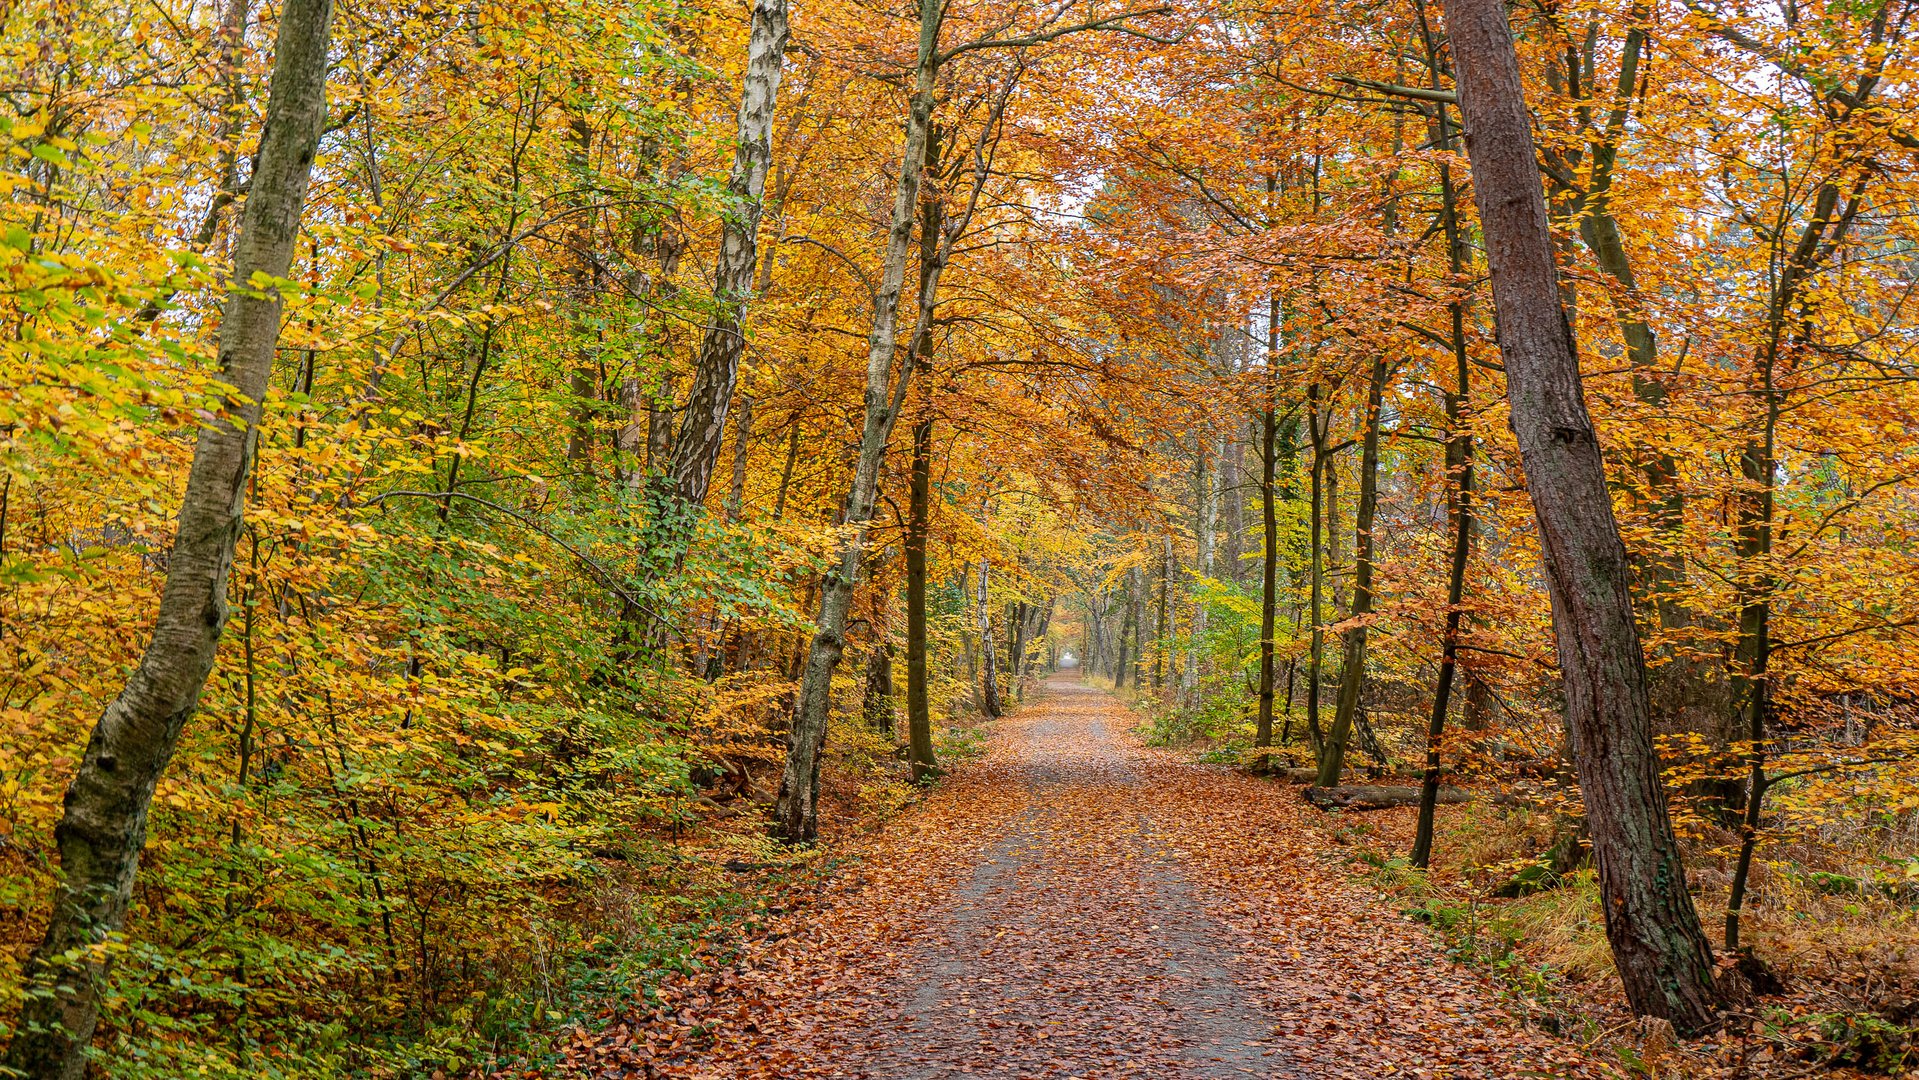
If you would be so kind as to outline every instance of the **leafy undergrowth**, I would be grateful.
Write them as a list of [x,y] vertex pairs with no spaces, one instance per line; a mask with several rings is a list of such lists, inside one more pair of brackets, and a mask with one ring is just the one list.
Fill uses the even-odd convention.
[[[1830,884],[1835,872],[1780,861],[1760,878],[1759,902],[1749,909],[1744,936],[1781,984],[1765,995],[1743,994],[1719,1036],[1675,1045],[1654,1026],[1635,1021],[1626,1013],[1613,972],[1592,870],[1580,870],[1544,883],[1552,886],[1511,900],[1490,896],[1493,886],[1531,868],[1550,828],[1522,810],[1472,804],[1440,808],[1431,875],[1406,863],[1416,816],[1411,808],[1352,815],[1332,813],[1317,820],[1319,831],[1343,850],[1348,871],[1429,927],[1451,957],[1484,970],[1496,980],[1511,1006],[1538,1028],[1567,1035],[1634,1074],[1680,1077],[1904,1076],[1919,1068],[1919,1006],[1912,962],[1919,957],[1911,909]],[[1713,929],[1724,916],[1709,884],[1721,870],[1708,850],[1692,853],[1702,920]],[[1840,857],[1826,847],[1821,864]]]
[[[672,841],[603,857],[608,872],[590,900],[569,913],[578,923],[598,928],[591,938],[534,960],[540,977],[527,989],[492,1002],[479,995],[431,1037],[373,1070],[375,1076],[524,1075],[565,1068],[577,1046],[637,1008],[679,1012],[681,992],[668,983],[696,984],[726,970],[749,942],[764,938],[778,922],[808,908],[830,890],[847,857],[838,848],[892,819],[921,797],[887,740],[850,718],[836,718],[824,770],[822,819],[830,823],[827,844],[811,849],[790,849],[769,838],[764,814],[778,776],[717,788],[702,800],[702,809]],[[935,749],[943,763],[963,763],[981,755],[983,725],[975,721],[936,730]]]

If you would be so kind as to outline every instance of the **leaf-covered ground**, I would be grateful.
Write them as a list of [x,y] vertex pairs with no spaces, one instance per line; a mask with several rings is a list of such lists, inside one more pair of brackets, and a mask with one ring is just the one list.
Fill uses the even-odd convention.
[[1613,1074],[1573,1046],[1517,1023],[1484,978],[1443,958],[1428,934],[1331,866],[1294,790],[1145,748],[1128,733],[1131,717],[1111,696],[1058,677],[1041,698],[999,726],[989,752],[888,828],[851,846],[856,859],[817,903],[784,914],[731,968],[708,980],[669,987],[667,1008],[578,1039],[568,1052],[571,1076],[936,1078],[941,1077],[1593,1077]]

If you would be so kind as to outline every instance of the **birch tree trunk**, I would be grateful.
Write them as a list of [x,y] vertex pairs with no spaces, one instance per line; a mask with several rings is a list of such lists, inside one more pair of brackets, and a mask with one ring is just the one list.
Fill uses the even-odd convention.
[[[1223,449],[1223,437],[1218,437],[1210,447],[1203,439],[1199,441],[1198,504],[1195,525],[1197,575],[1202,578],[1212,578],[1214,570],[1219,503],[1220,465]],[[1198,705],[1201,656],[1208,627],[1208,609],[1203,599],[1195,594],[1187,654],[1185,693],[1189,704]]]
[[880,466],[911,367],[893,379],[899,305],[914,228],[925,149],[931,125],[938,57],[937,39],[944,8],[942,0],[922,0],[916,76],[879,286],[874,295],[860,450],[843,517],[848,528],[823,586],[816,632],[809,648],[775,816],[774,831],[789,843],[809,842],[816,837],[819,766],[829,713],[832,676],[843,651],[845,629],[877,493]]
[[1170,584],[1175,568],[1175,558],[1170,532],[1162,535],[1162,552],[1158,585],[1159,591],[1155,629],[1155,647],[1153,689],[1158,692],[1164,688],[1166,661],[1173,640],[1170,615]]
[[108,963],[104,942],[123,928],[144,841],[153,792],[204,689],[228,615],[226,587],[244,518],[245,496],[280,329],[283,299],[274,288],[255,289],[256,278],[286,279],[291,267],[312,165],[326,117],[325,87],[332,0],[287,0],[282,10],[265,123],[235,247],[232,286],[222,313],[219,344],[220,378],[235,388],[225,417],[200,430],[169,556],[168,571],[150,644],[120,694],[102,713],[65,797],[64,814],[54,833],[62,867],[48,926],[24,970],[46,993],[27,997],[5,1063],[34,1080],[76,1080],[85,1071]]
[[977,596],[977,609],[978,629],[982,643],[981,708],[987,716],[996,718],[1002,715],[1003,707],[997,682],[996,643],[992,627],[989,595],[990,561],[983,559],[980,565]]
[[758,266],[757,241],[766,178],[772,158],[771,142],[788,27],[787,0],[757,0],[752,11],[747,64],[738,114],[735,156],[728,179],[729,209],[725,215],[715,277],[713,316],[704,333],[687,405],[667,467],[655,482],[661,485],[650,526],[657,544],[672,544],[672,560],[677,563],[705,500],[721,449],[745,343],[741,325]]
[[1631,567],[1614,518],[1600,450],[1583,395],[1571,331],[1560,303],[1550,229],[1514,44],[1504,5],[1498,0],[1450,0],[1447,11],[1470,162],[1490,267],[1501,352],[1507,372],[1511,413],[1540,535],[1566,692],[1567,721],[1590,825],[1607,933],[1629,1003],[1636,1013],[1666,1018],[1684,1035],[1717,1027],[1712,955],[1689,894],[1653,747],[1644,662],[1632,608]]

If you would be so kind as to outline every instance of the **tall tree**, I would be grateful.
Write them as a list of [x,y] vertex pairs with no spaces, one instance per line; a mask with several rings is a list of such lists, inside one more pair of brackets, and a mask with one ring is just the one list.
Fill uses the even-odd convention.
[[[935,91],[940,62],[939,35],[946,9],[942,0],[922,0],[918,12],[917,53],[903,149],[879,281],[872,300],[873,322],[868,345],[863,424],[855,470],[846,499],[844,521],[849,530],[823,583],[816,631],[809,646],[775,816],[774,832],[790,843],[808,842],[816,836],[819,757],[829,714],[832,676],[844,648],[844,634],[878,489],[881,462],[911,374],[910,366],[894,377],[899,304],[918,210],[920,180],[936,102]],[[922,294],[922,309],[934,300],[931,287]]]
[[227,585],[244,520],[246,496],[285,303],[276,283],[285,280],[292,265],[311,171],[327,112],[325,94],[332,0],[288,0],[282,8],[263,132],[248,188],[219,335],[219,378],[233,388],[224,413],[200,430],[167,562],[167,577],[149,644],[121,692],[103,711],[68,790],[56,837],[62,875],[44,936],[29,958],[27,969],[43,986],[25,1001],[6,1058],[7,1066],[37,1080],[77,1080],[87,1068],[87,1049],[98,1021],[111,939],[125,924],[155,788],[199,702],[228,618]]
[[[1473,438],[1470,426],[1470,363],[1466,335],[1466,299],[1456,295],[1447,303],[1456,388],[1446,394],[1443,405],[1448,429],[1446,460],[1453,532],[1440,660],[1428,727],[1426,755],[1411,862],[1417,867],[1429,866],[1441,772],[1441,747],[1456,671],[1466,575],[1473,542]],[[1457,212],[1459,193],[1450,164],[1442,163],[1438,170],[1441,199],[1441,228],[1447,247],[1449,269],[1456,279],[1464,276],[1470,257]],[[1433,137],[1436,145],[1445,151],[1454,148],[1453,128],[1444,103],[1437,103],[1434,113]],[[1433,82],[1438,83],[1437,38],[1427,26],[1423,4],[1420,22]]]
[[[1268,303],[1265,369],[1265,398],[1260,416],[1262,556],[1258,697],[1255,744],[1259,749],[1272,745],[1275,706],[1276,630],[1278,600],[1278,533],[1276,477],[1279,456],[1278,441],[1278,359],[1281,307],[1277,294]],[[1257,768],[1265,770],[1269,759],[1263,754],[1257,759]]]
[[999,686],[996,641],[992,623],[989,599],[990,560],[981,559],[978,583],[976,614],[982,645],[982,655],[980,695],[981,709],[988,717],[999,717],[1004,713]]
[[1449,0],[1447,14],[1475,193],[1489,260],[1499,343],[1507,374],[1512,426],[1518,441],[1545,561],[1576,763],[1590,824],[1607,933],[1629,1003],[1637,1013],[1664,1017],[1683,1033],[1707,1032],[1718,1024],[1711,952],[1689,895],[1652,741],[1644,660],[1632,609],[1631,568],[1614,518],[1600,448],[1582,392],[1577,354],[1560,300],[1552,239],[1518,62],[1505,7],[1499,0]]
[[907,622],[907,671],[908,757],[916,783],[939,773],[932,746],[927,647],[927,541],[930,513],[933,418],[929,415],[915,424],[912,433],[913,454],[909,473],[909,516],[905,542]]
[[722,451],[725,430],[745,348],[744,317],[759,266],[758,239],[766,181],[772,158],[772,139],[784,54],[789,34],[787,0],[756,0],[751,13],[747,63],[737,117],[735,153],[727,184],[728,199],[714,279],[711,316],[703,334],[684,415],[669,454],[653,462],[650,480],[652,506],[646,542],[657,552],[664,547],[668,562],[677,566],[707,496],[712,476]]
[[1376,512],[1380,428],[1384,390],[1389,368],[1383,356],[1372,363],[1365,411],[1359,491],[1356,502],[1354,598],[1350,616],[1354,623],[1344,633],[1341,678],[1332,728],[1328,731],[1318,762],[1317,784],[1323,787],[1336,786],[1344,766],[1344,756],[1359,709],[1365,674],[1368,627],[1365,619],[1372,614],[1374,599],[1374,523]]

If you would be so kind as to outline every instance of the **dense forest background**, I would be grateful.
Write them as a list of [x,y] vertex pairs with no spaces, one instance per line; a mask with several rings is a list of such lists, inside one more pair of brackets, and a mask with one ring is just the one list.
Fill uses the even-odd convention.
[[[158,775],[123,930],[52,954],[99,979],[98,1076],[453,1075],[524,1059],[606,998],[706,963],[782,887],[804,890],[834,839],[899,810],[1065,655],[1131,700],[1153,739],[1364,803],[1395,781],[1448,804],[1417,828],[1355,826],[1373,877],[1503,973],[1548,1024],[1615,1000],[1540,543],[1515,437],[1443,13],[1419,0],[1254,4],[678,2],[342,3],[318,26],[325,109],[285,272],[254,274],[245,208],[272,180],[263,132],[284,12],[253,0],[17,0],[0,15],[0,883],[0,1037],[49,992],[33,959],[64,881],[55,831],[95,724],[148,654],[202,432],[250,433],[218,655]],[[1700,915],[1752,1014],[1839,1064],[1893,1071],[1911,1063],[1919,984],[1918,348],[1919,68],[1911,0],[1529,0],[1510,9],[1567,315],[1632,577],[1659,765]],[[256,425],[220,362],[241,294],[281,303]]]

